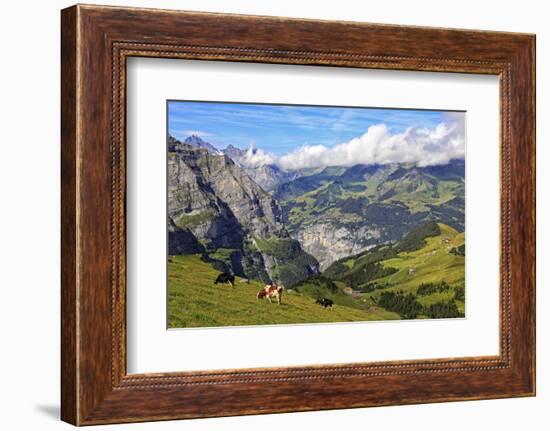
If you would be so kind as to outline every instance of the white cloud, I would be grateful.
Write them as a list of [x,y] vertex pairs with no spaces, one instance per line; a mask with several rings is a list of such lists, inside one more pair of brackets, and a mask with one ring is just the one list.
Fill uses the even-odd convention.
[[277,162],[283,169],[311,168],[329,166],[351,166],[357,164],[362,164],[414,162],[421,166],[445,164],[452,159],[464,157],[464,114],[448,116],[452,123],[441,123],[433,128],[409,128],[401,133],[392,134],[384,124],[373,125],[361,136],[332,147],[327,147],[323,145],[306,145],[294,151],[279,158]]
[[244,166],[251,167],[257,167],[265,165],[277,163],[277,158],[272,154],[268,152],[258,149],[253,148],[252,142],[250,146],[246,152],[243,158],[239,159],[239,163]]

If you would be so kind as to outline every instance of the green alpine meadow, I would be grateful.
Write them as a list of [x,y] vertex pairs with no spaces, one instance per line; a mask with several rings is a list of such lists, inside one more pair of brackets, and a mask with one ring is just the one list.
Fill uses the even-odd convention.
[[465,318],[465,206],[464,113],[442,111],[174,101],[169,101],[167,151],[167,328],[213,327]]

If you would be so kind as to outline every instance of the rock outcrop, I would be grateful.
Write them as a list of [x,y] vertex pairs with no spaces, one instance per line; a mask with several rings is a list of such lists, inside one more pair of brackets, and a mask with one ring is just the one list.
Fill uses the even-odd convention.
[[319,262],[321,271],[325,269],[333,262],[345,257],[359,253],[373,247],[380,242],[381,233],[380,229],[361,226],[356,229],[346,226],[338,225],[328,222],[320,222],[308,226],[293,233],[293,237],[299,241],[305,251],[315,256]]

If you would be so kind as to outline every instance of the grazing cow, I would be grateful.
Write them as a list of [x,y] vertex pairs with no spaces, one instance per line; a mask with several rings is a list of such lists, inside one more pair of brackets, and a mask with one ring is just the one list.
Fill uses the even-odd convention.
[[272,299],[276,299],[279,306],[282,302],[282,296],[284,288],[283,286],[279,286],[275,284],[268,284],[262,289],[257,293],[257,299],[267,298],[271,304]]
[[235,281],[235,276],[230,274],[220,273],[217,277],[214,283],[215,284],[219,284],[217,283],[224,284],[229,284],[233,287],[234,287]]
[[334,302],[333,301],[327,298],[319,298],[321,297],[317,298],[316,303],[320,305],[326,309],[327,308],[331,309],[331,311],[334,304]]

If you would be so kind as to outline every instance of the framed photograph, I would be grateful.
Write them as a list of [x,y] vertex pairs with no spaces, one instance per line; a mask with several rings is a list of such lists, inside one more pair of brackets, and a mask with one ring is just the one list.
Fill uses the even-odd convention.
[[[283,324],[378,321],[429,318],[465,318],[465,112],[267,104],[169,100],[168,105],[167,188],[168,272],[168,327],[172,329]],[[219,289],[222,284],[232,289]]]
[[535,395],[535,35],[81,5],[62,10],[62,384],[61,419],[82,425],[513,397]]

